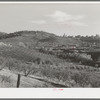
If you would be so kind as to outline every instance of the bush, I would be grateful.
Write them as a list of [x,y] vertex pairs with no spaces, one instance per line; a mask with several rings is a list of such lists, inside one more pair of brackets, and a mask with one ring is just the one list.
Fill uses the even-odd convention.
[[60,80],[64,81],[68,80],[70,71],[68,70],[62,69],[61,67],[57,67],[57,68],[52,66],[51,68],[49,65],[43,65],[45,66],[41,66],[40,70],[42,75],[49,78],[56,79],[60,81]]
[[45,60],[45,64],[52,65],[52,62],[48,60]]
[[100,80],[96,79],[98,80],[94,80],[90,83],[93,88],[100,87]]
[[2,75],[1,78],[1,82],[6,82],[11,83],[11,81],[10,76],[8,76]]
[[14,59],[10,58],[8,59],[6,59],[5,66],[10,70],[16,69],[18,66],[18,61]]
[[6,58],[0,57],[0,65],[2,65],[4,63],[5,59]]
[[77,72],[78,73],[74,73],[71,77],[76,83],[78,85],[82,87],[85,87],[89,85],[90,84],[90,80],[89,76],[85,73],[81,73]]
[[33,62],[37,64],[40,64],[42,60],[40,60],[42,59],[37,57]]
[[50,77],[50,73],[51,71],[49,67],[50,66],[42,65],[39,70],[43,76]]

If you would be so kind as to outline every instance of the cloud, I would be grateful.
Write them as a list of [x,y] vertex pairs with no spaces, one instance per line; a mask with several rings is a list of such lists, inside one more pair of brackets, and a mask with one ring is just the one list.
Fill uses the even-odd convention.
[[46,21],[44,20],[34,20],[30,22],[36,24],[41,25],[46,24]]
[[89,26],[81,21],[79,20],[81,20],[86,16],[80,15],[72,15],[62,11],[55,11],[53,14],[45,15],[53,19],[54,22],[61,24],[66,24],[72,26],[85,26],[83,27]]
[[47,16],[52,18],[54,21],[58,22],[62,22],[74,20],[79,20],[84,18],[84,16],[80,15],[72,15],[62,11],[56,11],[52,14],[47,15]]

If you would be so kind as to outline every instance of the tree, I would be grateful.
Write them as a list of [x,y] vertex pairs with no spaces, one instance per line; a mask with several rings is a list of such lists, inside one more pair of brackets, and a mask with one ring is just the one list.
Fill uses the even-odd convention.
[[75,36],[75,38],[82,38],[80,37],[82,36],[79,35]]
[[36,64],[32,63],[24,63],[20,65],[19,68],[20,73],[21,72],[26,76],[28,76],[30,74],[36,73],[38,68]]
[[66,34],[64,32],[63,37],[66,37]]
[[6,60],[4,64],[5,64],[6,67],[10,70],[17,69],[19,65],[19,62],[17,60],[10,58]]
[[90,54],[93,61],[96,62],[100,56],[99,53],[92,53]]

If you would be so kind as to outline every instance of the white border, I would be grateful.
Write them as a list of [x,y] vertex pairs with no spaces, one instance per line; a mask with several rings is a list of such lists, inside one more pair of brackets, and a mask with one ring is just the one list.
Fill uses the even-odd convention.
[[[100,90],[99,88],[95,89],[97,88],[69,88],[63,89],[63,91],[58,88],[55,90],[52,88],[0,88],[0,98],[100,98]],[[74,4],[96,4],[100,3],[98,0],[98,2],[96,1],[97,2],[91,1],[92,2],[88,1],[90,2],[80,1],[82,2],[77,1],[73,2],[74,1],[69,2],[71,1],[61,2],[44,2],[46,1],[40,2],[35,2],[37,1],[32,2],[28,2],[24,1],[26,2],[0,2],[0,4],[63,4],[67,3]]]
[[0,4],[6,4],[4,3],[13,4],[49,4],[47,3],[52,4],[66,4],[64,3],[68,4],[66,3],[74,4],[78,4],[76,3],[81,4],[96,4],[100,3],[100,1],[80,1],[82,2],[76,1],[51,1],[45,2],[47,1],[41,1],[43,2],[39,1],[38,2],[36,1],[19,1],[21,2],[17,1],[13,2],[12,1],[6,2],[0,1]]
[[31,89],[27,88],[14,88],[16,89],[12,88],[1,88],[0,91],[0,98],[100,98],[100,89],[92,88],[67,88],[62,91],[58,90],[60,89],[58,87],[57,90],[55,90],[51,88],[29,88]]

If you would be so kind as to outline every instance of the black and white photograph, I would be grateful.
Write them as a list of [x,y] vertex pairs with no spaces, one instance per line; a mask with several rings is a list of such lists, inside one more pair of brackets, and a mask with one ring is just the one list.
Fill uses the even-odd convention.
[[0,88],[56,88],[54,89],[61,88],[60,91],[64,88],[100,88],[100,3],[43,3],[0,3]]

